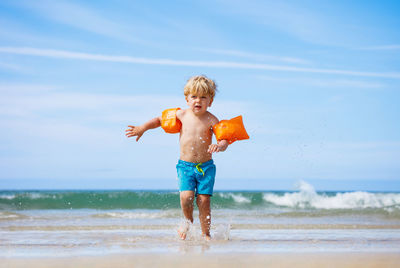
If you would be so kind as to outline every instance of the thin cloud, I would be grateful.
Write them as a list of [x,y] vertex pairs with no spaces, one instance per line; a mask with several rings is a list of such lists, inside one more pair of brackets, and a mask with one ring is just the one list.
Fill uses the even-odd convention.
[[[149,114],[155,114],[160,113],[164,109],[172,107],[185,107],[186,103],[183,94],[183,90],[181,96],[175,95],[127,95],[105,94],[96,94],[65,92],[59,91],[56,86],[34,85],[23,84],[5,85],[0,85],[0,93],[2,97],[0,100],[0,116],[35,116],[52,114],[54,112],[66,112],[75,111],[69,116],[73,117],[78,114],[80,119],[82,119],[89,114],[103,119],[105,115],[117,119],[114,114],[118,114],[118,122],[124,121],[132,119],[132,113],[136,117],[140,116],[144,120],[148,119]],[[231,115],[224,107],[236,107],[235,113],[245,113],[252,104],[241,101],[220,100],[216,99],[217,105],[213,105],[212,110],[218,114]],[[135,92],[144,90],[131,90]],[[108,112],[112,109],[112,115]]]
[[260,75],[256,76],[253,76],[257,79],[274,82],[281,84],[288,85],[299,84],[319,87],[332,88],[352,88],[373,89],[385,88],[385,84],[368,81],[362,81],[350,79],[325,79],[303,78],[305,77],[299,78],[300,77],[292,78],[282,78],[273,76]]
[[134,43],[149,44],[146,41],[136,38],[133,30],[134,26],[128,26],[117,22],[116,18],[102,16],[100,11],[94,9],[84,5],[71,2],[72,1],[60,1],[42,0],[40,1],[23,1],[14,3],[17,7],[21,7],[29,10],[34,13],[38,14],[43,18],[45,18],[51,21],[88,32]]
[[[332,36],[334,32],[331,25],[325,16],[315,11],[314,11],[312,7],[303,7],[295,2],[291,3],[287,1],[261,1],[257,0],[253,1],[245,1],[220,0],[220,9],[223,14],[229,14],[237,19],[242,19],[260,25],[262,25],[268,29],[274,29],[288,34],[298,39],[313,43],[332,44]],[[334,26],[338,27],[337,22]]]
[[358,76],[367,77],[376,77],[400,79],[400,73],[396,72],[384,72],[386,73],[356,71],[335,69],[308,68],[280,65],[276,65],[253,63],[249,63],[226,61],[189,61],[169,59],[155,59],[126,56],[116,56],[67,51],[63,50],[47,49],[41,49],[26,47],[0,47],[0,53],[14,54],[36,56],[67,59],[89,60],[110,62],[131,63],[138,64],[155,65],[197,67],[225,68],[244,69],[252,69],[289,72],[316,73],[335,75]]
[[19,72],[23,71],[23,68],[21,66],[13,64],[6,63],[0,62],[0,69],[8,70],[13,71],[19,71]]
[[264,54],[252,53],[243,51],[222,49],[209,49],[199,48],[195,50],[197,50],[215,54],[232,56],[245,58],[257,60],[268,60],[279,61],[287,63],[298,64],[310,64],[310,61],[304,59],[292,57],[285,57],[269,55]]
[[359,49],[361,50],[400,50],[400,45],[383,45],[381,46],[377,46],[363,47]]
[[[129,124],[137,124],[145,122],[150,118],[161,115],[163,109],[174,107],[186,107],[184,96],[173,96],[157,94],[149,95],[128,95],[106,94],[63,92],[57,92],[56,87],[41,85],[31,85],[31,91],[28,84],[20,85],[8,85],[17,91],[14,95],[3,95],[0,99],[0,124],[4,131],[0,134],[8,136],[12,133],[23,133],[24,130],[29,129],[29,136],[47,140],[69,141],[81,144],[93,144],[97,145],[114,139],[114,146],[117,146],[122,136],[125,140],[124,129]],[[251,104],[241,101],[219,100],[216,108],[212,107],[212,112],[218,115],[233,116],[223,107],[236,107],[235,112],[245,114]],[[27,91],[32,92],[38,91],[36,94],[26,94]],[[94,136],[102,142],[92,141]],[[159,144],[160,140],[156,140],[152,143]],[[2,88],[6,90],[5,86],[0,86],[0,94]],[[100,138],[96,133],[102,134]]]

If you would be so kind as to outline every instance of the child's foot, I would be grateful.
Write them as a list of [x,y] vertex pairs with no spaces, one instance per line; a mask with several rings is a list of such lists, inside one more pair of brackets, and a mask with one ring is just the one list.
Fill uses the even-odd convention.
[[187,235],[187,233],[189,229],[189,223],[185,221],[186,222],[183,222],[180,226],[177,231],[178,233],[178,234],[182,240],[185,240]]
[[209,235],[207,235],[203,234],[203,236],[206,241],[210,241],[211,240],[211,236]]
[[178,234],[182,240],[185,240],[186,239],[186,235],[187,229],[186,231],[179,229],[177,230]]

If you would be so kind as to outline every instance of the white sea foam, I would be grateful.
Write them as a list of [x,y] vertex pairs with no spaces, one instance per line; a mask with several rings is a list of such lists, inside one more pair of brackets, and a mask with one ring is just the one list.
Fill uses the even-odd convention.
[[49,196],[47,194],[32,192],[24,194],[2,194],[0,195],[0,199],[5,199],[12,200],[16,198],[21,197],[32,199],[36,199],[45,198]]
[[49,196],[47,194],[37,193],[29,193],[29,197],[32,199],[36,199],[45,198]]
[[99,214],[95,214],[91,217],[100,218],[111,218],[130,219],[153,219],[164,218],[175,217],[179,216],[179,212],[173,211],[161,211],[157,212],[108,212]]
[[227,199],[231,198],[237,203],[251,203],[251,200],[249,198],[245,197],[241,194],[227,193],[218,193],[222,198],[226,198]]
[[0,199],[6,199],[11,200],[15,198],[17,196],[14,194],[2,194],[1,196],[0,194]]
[[262,198],[266,201],[279,206],[283,206],[297,208],[333,209],[354,209],[377,208],[400,208],[400,194],[392,193],[373,193],[357,191],[358,192],[352,192],[338,193],[332,196],[317,193],[311,185],[303,181],[302,180],[298,186],[300,192],[288,193],[281,195],[270,193],[265,193]]

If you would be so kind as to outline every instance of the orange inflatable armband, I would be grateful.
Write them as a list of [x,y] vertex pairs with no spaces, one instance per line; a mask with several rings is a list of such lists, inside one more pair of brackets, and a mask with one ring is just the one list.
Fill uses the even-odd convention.
[[213,131],[218,141],[222,140],[226,140],[231,144],[236,141],[239,140],[249,139],[249,137],[244,127],[242,119],[242,116],[238,116],[229,120],[222,120],[217,124],[213,126]]
[[163,111],[162,113],[162,117],[161,126],[167,134],[168,133],[179,133],[182,125],[181,121],[176,117],[176,111],[181,109],[179,108],[171,108],[173,109],[168,109]]

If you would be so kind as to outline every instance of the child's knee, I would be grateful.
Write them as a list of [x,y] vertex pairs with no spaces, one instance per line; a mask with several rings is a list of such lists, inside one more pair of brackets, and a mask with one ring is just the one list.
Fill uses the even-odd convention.
[[184,207],[193,207],[193,201],[189,199],[191,198],[186,198],[188,199],[181,199],[181,206]]
[[181,192],[180,197],[181,205],[186,207],[191,206],[193,206],[194,196],[194,194],[190,192]]
[[200,204],[205,205],[209,205],[210,203],[210,196],[208,195],[198,195],[197,198],[197,203]]

